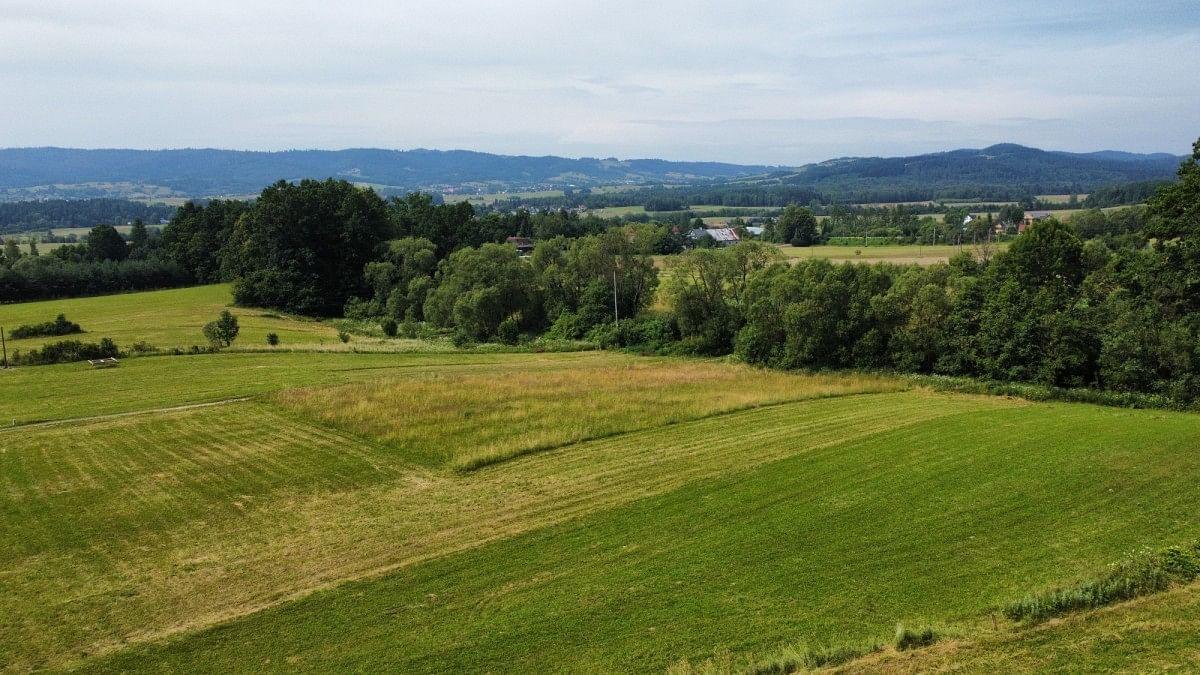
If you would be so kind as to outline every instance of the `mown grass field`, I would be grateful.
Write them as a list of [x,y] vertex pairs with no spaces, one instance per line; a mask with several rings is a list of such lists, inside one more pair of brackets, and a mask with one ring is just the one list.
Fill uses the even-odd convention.
[[[0,671],[76,668],[91,671],[501,671],[650,672],[722,663],[739,672],[786,647],[888,642],[895,624],[949,626],[951,637],[924,651],[874,654],[847,667],[884,671],[1101,669],[1194,666],[1196,586],[1034,628],[988,620],[1006,602],[1093,575],[1131,550],[1193,541],[1200,533],[1194,510],[1200,496],[1200,416],[932,392],[886,376],[768,372],[724,361],[645,357],[616,353],[357,353],[323,350],[334,325],[237,309],[245,338],[273,330],[302,350],[132,358],[107,371],[73,363],[0,372]],[[229,302],[227,286],[0,307],[0,321],[42,322],[63,311],[98,338],[182,345]],[[866,253],[916,247],[866,247]]]
[[[108,372],[59,366],[0,372],[0,408],[24,420],[63,420],[0,431],[0,660],[6,670],[72,667],[101,671],[392,670],[407,671],[654,671],[728,652],[735,663],[750,663],[782,644],[886,640],[896,622],[969,622],[1027,592],[1084,577],[1130,549],[1188,541],[1200,533],[1192,512],[1200,491],[1200,428],[1194,415],[934,393],[883,378],[760,372],[732,364],[611,354],[230,354],[132,359]],[[174,404],[253,397],[209,407],[162,410]],[[63,419],[105,413],[134,413],[90,420]]]
[[[123,349],[140,340],[160,348],[185,347],[208,344],[202,333],[202,325],[215,319],[223,309],[230,309],[239,319],[241,331],[236,343],[238,347],[254,346],[266,348],[266,334],[273,332],[279,335],[282,348],[304,344],[338,344],[337,331],[333,324],[302,318],[283,317],[265,310],[232,307],[232,296],[228,283],[205,286],[147,292],[13,304],[0,304],[0,325],[9,331],[20,325],[40,323],[52,320],[60,313],[81,326],[86,333],[68,338],[96,342],[102,337],[112,337]],[[9,349],[31,349],[45,343],[67,338],[58,337],[49,338],[39,337],[10,341]]]

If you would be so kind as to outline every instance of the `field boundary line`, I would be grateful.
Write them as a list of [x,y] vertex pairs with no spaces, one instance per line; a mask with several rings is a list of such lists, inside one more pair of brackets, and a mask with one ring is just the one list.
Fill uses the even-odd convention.
[[100,421],[144,415],[182,411],[212,407],[252,400],[253,396],[242,396],[210,401],[173,406],[121,412],[90,416],[74,417],[52,420],[31,422],[5,426],[0,429],[0,433],[35,428],[42,428],[62,425]]

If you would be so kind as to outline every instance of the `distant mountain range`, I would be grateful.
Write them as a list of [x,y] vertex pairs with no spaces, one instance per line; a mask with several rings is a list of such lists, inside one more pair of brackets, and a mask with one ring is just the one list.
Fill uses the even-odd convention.
[[1181,158],[1166,153],[1144,154],[1108,151],[1081,154],[1038,150],[1010,143],[977,150],[971,149],[896,158],[841,158],[795,168],[710,162],[511,156],[465,151],[352,149],[333,151],[311,150],[268,152],[197,149],[165,150],[90,150],[55,148],[0,148],[0,200],[100,197],[161,198],[253,195],[277,180],[336,177],[375,187],[386,195],[419,189],[444,192],[556,189],[624,184],[631,185],[748,184],[754,181],[808,187],[833,194],[850,190],[903,190],[915,187],[980,185],[1027,189],[1033,192],[1084,191],[1108,184],[1172,177]]
[[946,196],[988,196],[1022,191],[1031,194],[1085,193],[1105,185],[1172,178],[1182,158],[1164,153],[1140,154],[1108,150],[1090,153],[1047,151],[1014,144],[999,144],[981,149],[964,149],[906,157],[888,158],[841,158],[801,167],[792,172],[774,174],[773,178],[786,185],[809,188],[830,196],[868,192],[931,192]]
[[164,150],[87,150],[56,148],[0,149],[0,192],[36,194],[69,192],[78,196],[129,196],[131,191],[143,196],[178,196],[195,197],[254,194],[275,181],[335,177],[373,186],[386,194],[420,189],[453,190],[543,189],[623,184],[673,183],[677,184],[762,174],[778,167],[746,166],[713,162],[676,162],[653,159],[630,160],[496,155],[469,151],[351,149],[334,151],[312,150],[269,152],[198,149]]

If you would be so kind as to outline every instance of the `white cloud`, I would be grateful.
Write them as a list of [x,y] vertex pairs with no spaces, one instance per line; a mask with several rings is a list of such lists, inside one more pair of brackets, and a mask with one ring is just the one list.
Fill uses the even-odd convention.
[[[763,1],[736,3],[664,1],[382,2],[128,1],[0,0],[0,145],[281,148],[362,146],[467,148],[523,154],[652,156],[793,164],[845,154],[894,154],[1011,141],[1064,149],[1186,150],[1200,131],[1200,83],[1192,71],[1200,59],[1200,10],[1192,0],[1133,3],[1104,0],[1061,10],[1033,0],[987,5],[939,0],[905,3],[864,0],[834,3]],[[638,120],[672,120],[673,124],[646,124]]]

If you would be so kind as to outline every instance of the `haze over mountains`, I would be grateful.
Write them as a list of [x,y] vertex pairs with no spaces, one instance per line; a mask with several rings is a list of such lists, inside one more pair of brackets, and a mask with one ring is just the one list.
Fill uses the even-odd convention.
[[41,148],[0,148],[0,200],[51,198],[114,197],[152,198],[234,196],[252,195],[274,181],[334,177],[372,186],[387,195],[421,189],[442,192],[486,192],[595,187],[607,185],[702,184],[762,179],[835,192],[846,187],[895,189],[910,185],[983,184],[1037,191],[1085,191],[1113,183],[1170,178],[1180,158],[1166,153],[1138,154],[1107,150],[1089,154],[1047,151],[1010,144],[1001,144],[982,149],[965,149],[899,158],[841,158],[795,168],[710,162],[681,162],[653,159],[614,159],[513,156],[466,151],[354,149],[269,152],[204,149],[149,150]]

